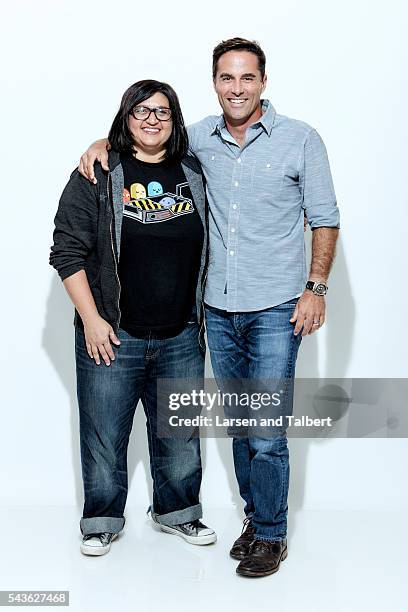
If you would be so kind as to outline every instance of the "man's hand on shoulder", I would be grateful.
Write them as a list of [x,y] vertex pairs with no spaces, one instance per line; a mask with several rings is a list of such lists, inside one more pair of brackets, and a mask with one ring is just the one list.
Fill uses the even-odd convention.
[[79,172],[86,178],[96,185],[97,181],[94,171],[94,165],[96,161],[100,162],[103,169],[109,172],[108,159],[109,144],[107,138],[98,140],[90,146],[87,150],[81,157],[78,168]]

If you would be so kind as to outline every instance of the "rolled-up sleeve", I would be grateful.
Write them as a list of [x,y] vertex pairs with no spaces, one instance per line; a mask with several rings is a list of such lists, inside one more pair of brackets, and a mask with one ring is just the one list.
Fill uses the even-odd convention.
[[55,226],[49,261],[50,265],[54,267],[62,280],[85,268],[86,259],[91,250],[95,247],[97,235],[98,209],[98,199],[96,193],[96,187],[79,174],[77,170],[72,173],[70,179],[62,194],[54,221]]
[[314,128],[308,134],[305,140],[299,166],[299,184],[302,196],[302,204],[305,210],[308,221],[312,230],[321,227],[327,227],[340,228],[340,217],[326,148],[322,139]]

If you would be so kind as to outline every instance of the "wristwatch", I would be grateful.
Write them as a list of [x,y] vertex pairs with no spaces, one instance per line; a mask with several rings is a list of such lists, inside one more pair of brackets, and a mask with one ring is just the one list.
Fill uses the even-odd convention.
[[315,295],[322,296],[326,295],[327,291],[328,291],[328,287],[326,284],[319,282],[308,281],[306,284],[306,289],[307,289],[311,290],[314,294]]

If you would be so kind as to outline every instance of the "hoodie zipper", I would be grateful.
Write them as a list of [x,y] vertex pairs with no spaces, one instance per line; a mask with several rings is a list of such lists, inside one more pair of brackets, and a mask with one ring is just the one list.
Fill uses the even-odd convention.
[[118,314],[116,335],[118,333],[121,315],[120,306],[120,300],[121,286],[118,273],[118,264],[116,255],[114,247],[112,229],[112,223],[114,216],[114,211],[112,193],[110,188],[111,186],[111,176],[109,172],[108,181],[108,197],[111,204],[112,210],[112,216],[110,222],[110,237],[112,252],[114,260],[115,266],[115,273],[118,285],[118,291],[117,308]]
[[204,271],[204,277],[201,282],[201,303],[200,305],[202,309],[202,318],[199,329],[198,338],[199,346],[205,350],[205,341],[202,345],[200,341],[202,331],[205,325],[205,315],[204,296],[204,292],[208,274],[209,262],[208,250],[209,248],[209,232],[208,215],[208,211],[205,206],[204,211],[204,230],[207,234],[206,250],[207,250],[205,266]]
[[204,328],[205,323],[205,309],[203,295],[204,297],[204,290],[208,273],[208,261],[207,263],[204,278],[202,281],[201,286],[201,300],[202,314],[202,318],[199,329],[198,338],[199,344],[204,350],[205,346],[205,343],[202,345],[200,341],[202,329]]

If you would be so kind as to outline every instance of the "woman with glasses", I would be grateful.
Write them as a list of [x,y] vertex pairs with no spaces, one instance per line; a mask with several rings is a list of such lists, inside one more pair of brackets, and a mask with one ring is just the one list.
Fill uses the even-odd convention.
[[85,554],[100,555],[109,551],[111,542],[124,527],[124,510],[128,491],[127,450],[136,405],[140,399],[145,411],[153,488],[152,519],[163,531],[180,536],[191,544],[208,544],[216,541],[216,533],[201,522],[202,512],[199,497],[202,471],[199,440],[195,435],[172,437],[160,434],[160,419],[166,418],[158,408],[157,384],[162,379],[186,379],[199,382],[204,376],[204,359],[202,294],[206,268],[207,239],[204,185],[197,161],[187,155],[187,136],[177,95],[168,84],[145,79],[134,84],[125,92],[109,133],[109,168],[97,165],[93,184],[75,170],[63,192],[55,219],[54,243],[51,248],[50,263],[56,268],[75,307],[75,324],[77,391],[80,419],[80,447],[85,500],[80,526],[83,536],[81,551]]

